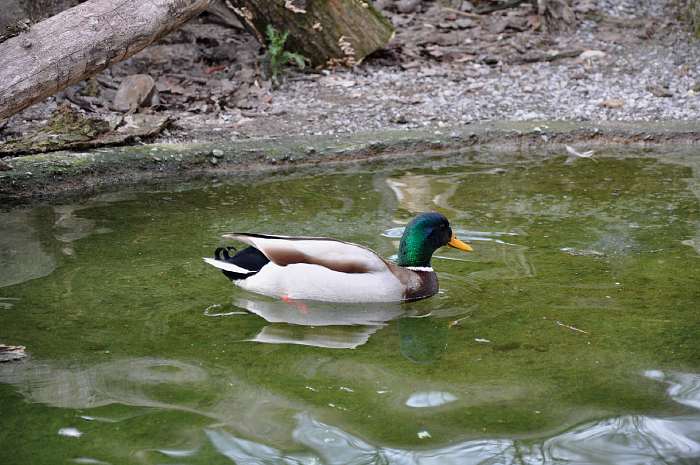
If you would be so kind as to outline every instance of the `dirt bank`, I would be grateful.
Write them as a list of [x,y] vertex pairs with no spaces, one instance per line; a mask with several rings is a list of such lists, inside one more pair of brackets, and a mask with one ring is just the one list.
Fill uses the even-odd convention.
[[371,160],[412,159],[454,155],[477,161],[522,157],[545,157],[568,156],[566,144],[580,152],[592,149],[602,153],[611,149],[652,147],[659,148],[700,143],[700,131],[696,122],[668,122],[634,123],[610,122],[603,124],[565,122],[496,122],[406,131],[389,130],[359,133],[347,136],[306,136],[271,138],[198,144],[153,144],[129,147],[107,148],[75,153],[63,152],[19,157],[7,160],[10,170],[0,171],[0,201],[3,205],[52,198],[64,195],[82,195],[111,186],[149,183],[164,180],[184,180],[202,177],[216,177],[301,169],[310,166],[348,164]]

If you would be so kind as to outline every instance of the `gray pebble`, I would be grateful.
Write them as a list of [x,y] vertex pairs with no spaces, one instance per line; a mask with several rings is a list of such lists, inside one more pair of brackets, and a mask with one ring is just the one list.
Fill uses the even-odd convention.
[[420,0],[400,0],[397,4],[397,9],[400,13],[407,14],[417,11],[420,5]]

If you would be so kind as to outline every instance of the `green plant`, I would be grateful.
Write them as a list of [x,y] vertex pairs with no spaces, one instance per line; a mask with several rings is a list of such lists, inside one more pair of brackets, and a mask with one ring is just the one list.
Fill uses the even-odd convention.
[[274,84],[279,84],[279,76],[282,74],[284,65],[291,63],[295,63],[299,69],[304,69],[305,65],[305,58],[303,55],[285,50],[284,47],[288,36],[288,32],[281,33],[275,29],[272,25],[268,25],[266,31],[268,41],[267,48],[267,56],[271,78]]

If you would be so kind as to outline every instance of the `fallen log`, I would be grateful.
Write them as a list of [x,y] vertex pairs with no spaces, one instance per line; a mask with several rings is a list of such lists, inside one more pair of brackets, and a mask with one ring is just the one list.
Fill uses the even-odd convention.
[[208,7],[209,0],[89,0],[32,26],[27,31],[0,43],[0,120],[6,118],[68,86],[94,75],[112,64],[126,59],[173,30]]
[[258,40],[262,45],[267,45],[266,32],[269,24],[281,33],[289,33],[285,47],[304,56],[314,66],[355,65],[371,53],[385,46],[394,35],[392,24],[376,10],[370,0],[224,0],[225,4],[236,13],[243,24]]

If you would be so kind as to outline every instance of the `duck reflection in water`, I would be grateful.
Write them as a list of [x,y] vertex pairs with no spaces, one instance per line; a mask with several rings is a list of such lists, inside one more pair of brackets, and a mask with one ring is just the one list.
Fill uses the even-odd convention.
[[444,320],[427,317],[421,318],[404,318],[398,321],[398,326],[400,338],[400,349],[401,353],[406,359],[416,363],[427,364],[437,361],[447,349],[448,333],[449,324]]
[[[427,311],[397,303],[367,304],[342,304],[313,301],[288,300],[278,300],[250,294],[233,300],[233,307],[244,310],[260,317],[269,323],[248,341],[276,344],[292,344],[335,349],[354,349],[366,343],[372,335],[392,321],[397,320],[400,339],[400,351],[405,358],[414,362],[427,363],[437,359],[446,350],[448,323],[427,316]],[[228,312],[235,315],[240,312]]]

